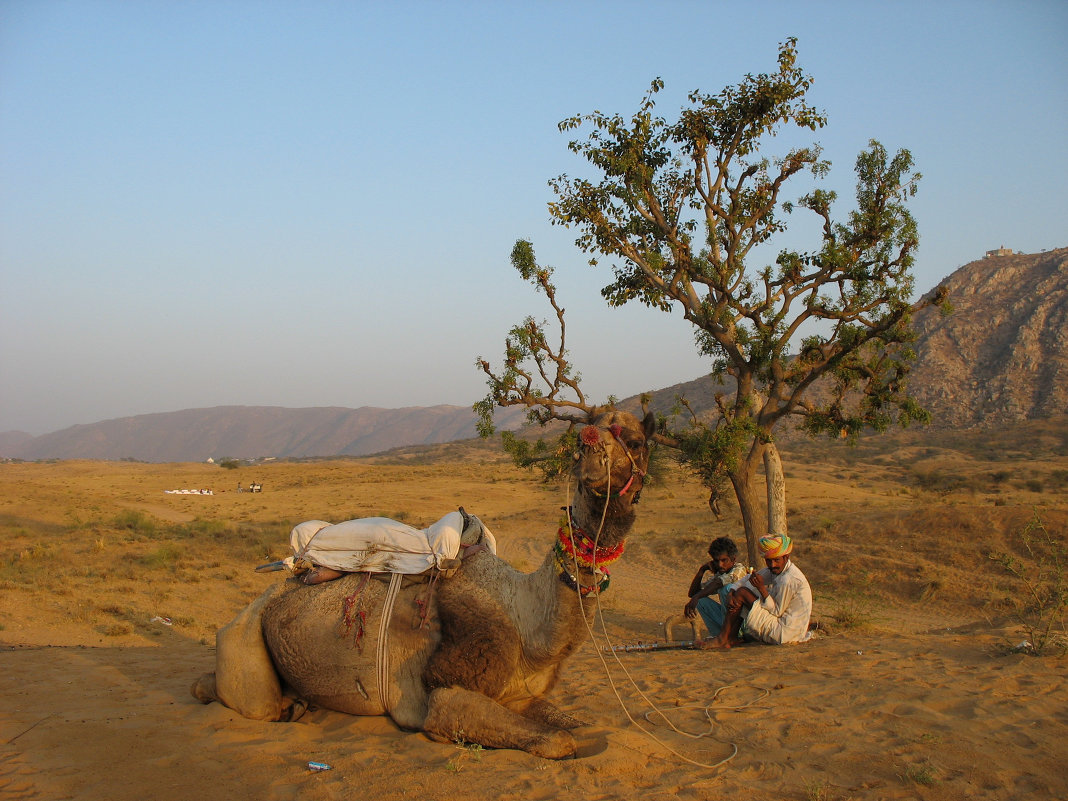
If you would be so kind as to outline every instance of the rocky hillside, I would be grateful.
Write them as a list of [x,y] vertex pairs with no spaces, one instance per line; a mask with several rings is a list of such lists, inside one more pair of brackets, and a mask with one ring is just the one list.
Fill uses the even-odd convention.
[[943,281],[954,309],[950,316],[942,316],[937,309],[925,309],[914,321],[918,331],[917,362],[910,381],[914,395],[932,412],[936,426],[952,428],[1043,418],[1068,412],[1068,247],[1040,254],[991,256],[963,266]]
[[[936,308],[925,309],[915,318],[917,359],[910,378],[911,391],[933,415],[932,427],[943,429],[961,428],[1068,415],[1068,247],[1040,254],[992,256],[967,264],[942,281],[955,311],[946,317]],[[700,416],[716,415],[713,393],[731,394],[733,386],[714,386],[709,376],[650,393],[652,409],[667,413],[681,394]],[[637,399],[629,399],[620,404],[632,411],[640,409]],[[788,439],[793,435],[785,426],[777,435]]]

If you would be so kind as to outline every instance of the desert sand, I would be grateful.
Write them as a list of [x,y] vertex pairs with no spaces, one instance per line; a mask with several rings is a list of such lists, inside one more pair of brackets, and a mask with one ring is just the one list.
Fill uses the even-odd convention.
[[[786,458],[795,561],[809,577],[822,630],[809,644],[779,647],[748,645],[724,653],[672,650],[613,653],[602,649],[664,640],[663,621],[682,610],[687,584],[710,539],[723,534],[742,540],[736,509],[714,521],[699,484],[676,470],[646,486],[634,535],[600,603],[593,640],[569,661],[551,700],[589,725],[578,730],[579,757],[553,763],[519,752],[432,742],[422,734],[400,731],[388,718],[358,718],[316,708],[294,723],[251,722],[216,704],[201,705],[188,694],[193,679],[214,666],[214,631],[281,574],[255,574],[254,565],[286,554],[288,529],[301,520],[387,515],[421,527],[461,504],[484,519],[498,538],[501,556],[521,570],[534,570],[547,550],[568,491],[483,453],[439,464],[375,464],[372,460],[266,464],[229,471],[212,465],[73,462],[0,464],[0,520],[4,533],[0,580],[0,798],[7,799],[436,799],[698,799],[727,797],[781,799],[999,799],[1068,797],[1068,683],[1065,658],[1051,646],[1042,657],[1011,649],[1024,638],[1013,580],[988,554],[1001,551],[1027,557],[1019,533],[1035,518],[1063,540],[1068,501],[1054,482],[1068,464],[1064,455],[1027,461],[1037,473],[1028,484],[982,479],[997,468],[951,449],[910,451],[903,445],[861,462],[855,457]],[[931,476],[972,477],[949,491]],[[167,495],[179,488],[210,488],[213,495]],[[264,483],[263,493],[236,492],[254,480]],[[331,770],[310,771],[310,761],[327,763]]]

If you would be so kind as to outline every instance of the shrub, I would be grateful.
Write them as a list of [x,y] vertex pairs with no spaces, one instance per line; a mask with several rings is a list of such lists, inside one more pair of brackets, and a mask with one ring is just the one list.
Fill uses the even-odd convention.
[[1017,580],[1015,590],[1009,600],[1013,616],[1020,625],[1028,646],[1019,649],[1037,656],[1049,650],[1055,650],[1062,654],[1068,649],[1068,631],[1065,627],[1065,617],[1068,610],[1068,581],[1065,574],[1068,556],[1062,537],[1054,537],[1043,524],[1036,510],[1031,519],[1019,533],[1021,548],[1026,553],[1019,556],[1004,552],[995,552],[988,555]]
[[923,786],[930,786],[936,784],[938,780],[937,773],[934,767],[930,763],[926,763],[908,765],[905,769],[903,776],[904,780]]
[[839,606],[831,616],[836,623],[844,629],[860,629],[866,627],[870,621],[870,617],[862,604],[856,600],[852,600],[844,605]]
[[112,520],[112,524],[115,528],[148,537],[154,535],[157,530],[156,520],[150,516],[138,510],[127,509],[117,514]]
[[181,549],[174,545],[164,544],[152,552],[142,557],[142,561],[147,567],[155,569],[171,567],[174,567],[182,555]]

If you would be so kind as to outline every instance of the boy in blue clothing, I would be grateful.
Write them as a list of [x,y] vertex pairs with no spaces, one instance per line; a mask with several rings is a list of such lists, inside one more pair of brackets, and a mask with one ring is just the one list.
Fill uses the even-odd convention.
[[[689,600],[684,608],[684,615],[691,620],[699,613],[711,637],[716,637],[720,632],[726,618],[727,607],[726,594],[730,585],[745,578],[750,572],[743,563],[737,561],[738,549],[735,543],[728,537],[718,537],[710,545],[707,551],[712,560],[701,565],[694,577],[688,590]],[[718,596],[718,603],[711,597]],[[711,577],[706,577],[706,573],[711,573]]]

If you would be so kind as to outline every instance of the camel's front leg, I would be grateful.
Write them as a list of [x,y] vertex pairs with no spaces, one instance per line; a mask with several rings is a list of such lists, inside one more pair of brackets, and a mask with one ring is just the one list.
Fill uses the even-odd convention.
[[521,712],[524,717],[543,722],[553,727],[561,729],[572,729],[584,726],[588,724],[561,711],[550,702],[542,698],[537,698]]
[[454,742],[467,741],[488,747],[520,749],[540,757],[557,759],[575,755],[576,745],[573,736],[568,732],[540,721],[525,717],[502,706],[485,695],[465,689],[451,687],[434,689],[430,695],[424,730],[435,739]]

